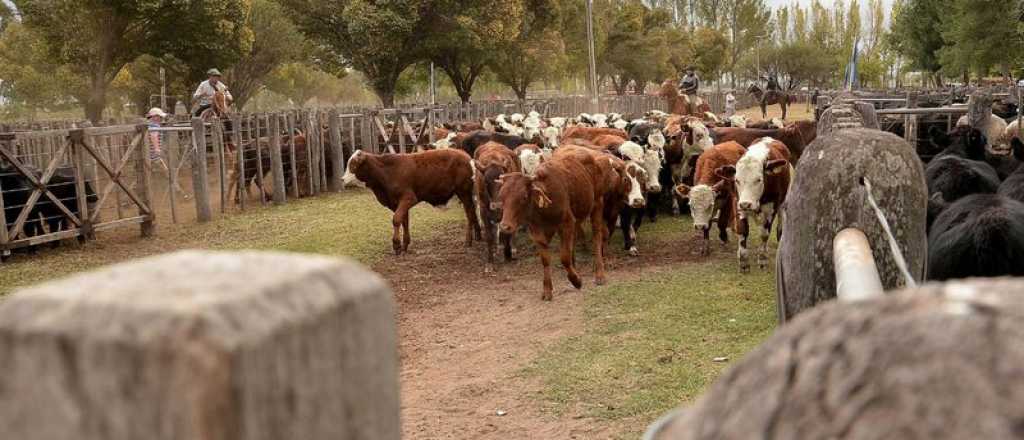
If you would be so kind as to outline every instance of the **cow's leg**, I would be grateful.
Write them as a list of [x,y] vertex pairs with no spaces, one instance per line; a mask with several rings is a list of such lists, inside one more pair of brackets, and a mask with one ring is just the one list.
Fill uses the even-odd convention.
[[499,237],[501,242],[503,246],[503,250],[505,261],[509,262],[513,260],[512,244],[514,236],[515,235],[511,234],[499,233]]
[[[619,221],[622,232],[625,250],[630,251],[633,246],[631,231],[632,220],[635,209],[627,206],[620,214],[620,221]],[[636,212],[641,217],[643,216],[643,212]]]
[[774,204],[768,203],[762,205],[761,210],[762,229],[760,238],[761,240],[760,249],[758,257],[758,264],[760,269],[766,269],[769,261],[768,254],[768,243],[770,239],[770,234],[776,214]]
[[[403,251],[408,249],[409,236],[408,223],[409,210],[413,204],[411,200],[407,199],[402,199],[395,210],[393,218],[393,235],[392,239],[393,249],[396,255],[400,255]],[[402,238],[400,238],[400,232],[404,228],[404,237]],[[403,238],[404,238],[404,246],[403,243]]]
[[573,286],[578,289],[582,288],[582,281],[575,267],[575,242],[576,232],[580,225],[572,218],[563,220],[560,231],[561,249],[561,262],[567,273],[567,277]]
[[702,228],[701,235],[700,245],[698,249],[698,255],[702,256],[706,256],[710,255],[710,238],[709,240],[710,232],[710,224],[709,226]]
[[605,237],[609,234],[603,218],[603,209],[596,209],[591,218],[594,249],[593,253],[595,262],[595,283],[602,286],[606,281],[606,277],[604,259],[604,251]]
[[[543,269],[543,281],[542,300],[548,301],[552,300],[552,292],[553,290],[551,268],[551,259],[549,249],[550,240],[553,234],[543,230],[537,229],[531,227],[529,232],[532,239],[536,245]],[[562,239],[564,244],[565,239],[563,235]]]
[[642,216],[636,216],[633,221],[630,230],[630,236],[631,246],[629,250],[630,255],[635,256],[639,256],[639,251],[636,243],[637,241],[637,234],[639,229],[642,224],[643,218]]
[[749,231],[748,218],[744,217],[739,217],[737,227],[737,232],[739,236],[738,241],[739,242],[738,247],[737,254],[739,262],[739,268],[741,273],[747,273],[750,271],[748,243]]
[[482,216],[484,223],[483,233],[486,245],[487,262],[485,268],[485,272],[492,272],[494,269],[494,263],[495,243],[496,225],[489,214],[485,212]]
[[[476,207],[471,192],[468,196],[464,194],[459,195],[460,202],[463,206],[467,220],[466,241],[466,247],[471,247],[475,235],[477,240],[481,240],[481,231],[480,224],[478,220]],[[493,235],[492,239],[488,244],[493,247]],[[485,219],[484,220],[485,222],[489,221],[484,214]]]

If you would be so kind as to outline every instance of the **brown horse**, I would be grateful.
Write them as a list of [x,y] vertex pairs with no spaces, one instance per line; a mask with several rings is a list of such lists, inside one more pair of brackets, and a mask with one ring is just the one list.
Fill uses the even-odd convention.
[[230,114],[230,108],[225,94],[218,90],[215,93],[211,102],[212,106],[201,113],[200,116],[205,122],[215,117],[222,119],[226,117]]
[[782,90],[772,91],[766,94],[757,84],[752,84],[748,87],[747,92],[752,95],[760,103],[760,107],[762,111],[762,118],[767,120],[767,113],[766,109],[768,105],[779,104],[782,111],[782,119],[786,120],[787,111],[790,100],[787,92]]
[[694,115],[703,118],[705,114],[711,112],[710,106],[703,100],[696,96],[695,110],[691,112],[690,97],[686,95],[681,95],[677,87],[677,82],[670,78],[663,82],[659,91],[658,95],[666,100],[669,113],[680,115]]

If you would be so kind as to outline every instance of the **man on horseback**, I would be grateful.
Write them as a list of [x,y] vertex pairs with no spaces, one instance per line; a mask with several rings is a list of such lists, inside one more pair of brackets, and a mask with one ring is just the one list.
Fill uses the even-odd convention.
[[695,107],[699,105],[697,94],[699,87],[699,79],[695,73],[693,67],[687,67],[685,75],[680,82],[679,89],[686,98],[689,115],[695,113]]
[[766,90],[766,94],[765,96],[769,98],[777,96],[778,91],[780,90],[780,86],[777,79],[776,74],[772,73],[765,78],[767,82]]
[[233,99],[227,87],[221,80],[222,75],[218,69],[214,68],[207,71],[208,80],[201,82],[192,97],[193,104],[199,103],[193,116],[200,117],[204,111],[213,107],[214,103],[214,98],[217,92],[221,92],[229,103]]

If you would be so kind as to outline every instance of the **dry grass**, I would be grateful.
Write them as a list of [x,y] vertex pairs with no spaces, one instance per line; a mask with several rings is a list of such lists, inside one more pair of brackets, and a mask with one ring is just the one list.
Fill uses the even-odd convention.
[[[790,121],[814,119],[814,111],[813,106],[809,107],[802,102],[797,104],[791,104],[788,109],[787,120]],[[738,110],[737,113],[746,116],[749,120],[754,121],[761,120],[761,112],[759,107],[752,107],[750,108]],[[782,116],[780,105],[772,105],[767,107],[767,114],[769,119]]]
[[[344,193],[290,201],[286,206],[254,209],[243,213],[235,213],[206,224],[158,225],[158,236],[148,239],[139,238],[136,231],[127,229],[100,234],[98,240],[83,245],[67,244],[57,249],[40,251],[38,255],[16,255],[0,266],[0,295],[27,284],[42,282],[73,273],[126,260],[183,249],[257,249],[348,256],[370,265],[389,252],[391,231],[390,211],[379,205],[369,191],[349,190]],[[425,205],[415,207],[410,215],[414,248],[417,239],[425,239],[438,232],[438,225],[464,218],[456,202],[449,211],[440,211]]]

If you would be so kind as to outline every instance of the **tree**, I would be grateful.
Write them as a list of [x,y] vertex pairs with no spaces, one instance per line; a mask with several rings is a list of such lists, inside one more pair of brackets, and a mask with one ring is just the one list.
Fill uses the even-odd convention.
[[937,30],[942,26],[941,17],[948,12],[949,0],[898,0],[894,6],[889,37],[886,42],[898,53],[904,56],[909,61],[912,68],[933,74],[936,85],[941,87],[941,79],[937,74],[942,67],[937,56],[944,44],[942,36]]
[[393,107],[397,82],[401,73],[418,60],[423,29],[421,9],[429,5],[426,0],[388,1],[354,0],[278,0],[289,10],[300,29],[309,39],[321,45],[323,49],[348,65],[362,72],[384,106]]
[[769,25],[772,14],[765,4],[763,0],[731,0],[726,2],[724,14],[727,21],[727,27],[729,31],[731,52],[727,61],[732,77],[733,88],[736,86],[736,63],[742,54],[748,51],[770,35]]
[[17,21],[11,21],[0,34],[0,94],[7,103],[8,110],[14,110],[12,116],[18,116],[22,113],[32,119],[38,109],[68,106],[70,102],[69,95],[81,92],[84,82],[66,67],[55,63],[49,55],[50,50],[40,35]]
[[720,31],[710,28],[704,28],[696,29],[694,41],[695,62],[697,70],[705,77],[714,78],[718,78],[728,61],[727,59],[729,52],[729,42],[727,36]]
[[497,80],[511,88],[520,100],[526,100],[528,86],[539,80],[552,77],[563,70],[568,62],[565,44],[556,28],[562,12],[559,3],[554,0],[527,0],[516,27],[509,30],[511,34],[497,42],[489,59],[489,65]]
[[671,25],[671,15],[663,9],[651,10],[637,0],[623,2],[616,10],[611,21],[611,26],[604,49],[598,57],[598,73],[610,77],[618,94],[624,94],[627,86],[631,80],[641,84],[659,76],[664,76],[669,69],[669,52],[663,49],[668,46],[666,39],[667,35],[661,31]]
[[953,0],[951,7],[942,17],[942,39],[946,45],[939,51],[939,58],[945,72],[949,74],[956,74],[973,70],[983,77],[992,67],[999,67],[1005,78],[1009,77],[1010,60],[1020,60],[1023,53],[1024,38],[1018,25],[1017,16],[1007,9],[1007,2],[998,0]]
[[134,105],[139,112],[143,112],[151,106],[151,96],[160,91],[161,84],[159,70],[164,67],[168,94],[170,98],[167,104],[169,108],[174,108],[177,99],[186,95],[170,93],[174,90],[188,90],[190,85],[186,81],[188,68],[179,60],[171,56],[157,57],[149,55],[143,55],[122,69],[111,85],[111,91]]
[[239,109],[244,108],[249,99],[264,87],[264,81],[279,65],[295,61],[310,52],[309,44],[289,18],[285,10],[277,3],[271,0],[254,0],[246,25],[253,33],[253,41],[250,49],[235,66],[226,72],[225,81],[230,86],[235,106]]

